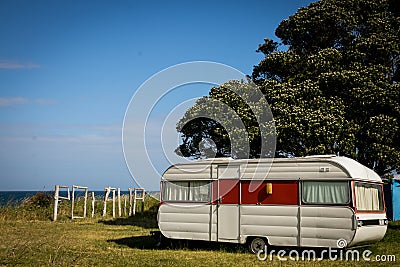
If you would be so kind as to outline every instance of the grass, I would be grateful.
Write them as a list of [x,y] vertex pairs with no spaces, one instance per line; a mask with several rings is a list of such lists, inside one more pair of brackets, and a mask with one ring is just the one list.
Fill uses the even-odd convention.
[[[313,262],[303,261],[279,261],[275,255],[273,260],[259,261],[256,256],[247,252],[245,247],[240,245],[202,242],[175,242],[162,249],[156,247],[157,241],[150,232],[157,230],[156,217],[154,207],[157,203],[153,200],[146,203],[145,212],[129,217],[115,218],[96,216],[92,218],[70,220],[65,210],[59,221],[54,222],[50,220],[52,213],[51,207],[42,207],[26,205],[5,207],[0,208],[0,266],[102,266],[106,265],[121,266],[325,266],[399,266],[400,263],[393,263],[331,261],[327,259]],[[396,259],[400,262],[399,246],[400,242],[400,222],[391,223],[384,240],[368,248],[376,255],[396,255]]]

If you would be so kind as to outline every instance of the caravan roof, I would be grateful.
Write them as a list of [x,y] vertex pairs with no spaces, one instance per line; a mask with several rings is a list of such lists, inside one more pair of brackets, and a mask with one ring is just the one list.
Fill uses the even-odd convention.
[[239,169],[240,175],[231,178],[250,179],[358,179],[373,182],[382,182],[381,178],[372,170],[352,159],[345,157],[340,157],[332,155],[320,155],[315,156],[311,156],[295,158],[277,158],[247,159],[215,158],[176,164],[167,169],[163,175],[162,180],[169,180],[206,179],[218,179],[218,172],[214,169],[221,165]]

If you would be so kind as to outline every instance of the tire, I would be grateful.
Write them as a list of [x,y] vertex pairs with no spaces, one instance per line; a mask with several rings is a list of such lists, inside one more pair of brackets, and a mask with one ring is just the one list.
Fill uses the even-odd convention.
[[261,250],[264,251],[266,246],[267,246],[267,242],[265,238],[257,237],[253,238],[248,242],[248,248],[251,253],[256,254]]

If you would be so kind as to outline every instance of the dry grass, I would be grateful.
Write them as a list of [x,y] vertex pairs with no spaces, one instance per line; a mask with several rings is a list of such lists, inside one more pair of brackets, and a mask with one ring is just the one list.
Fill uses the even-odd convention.
[[400,223],[392,223],[384,240],[370,247],[374,255],[383,254],[387,255],[391,254],[396,255],[399,263],[393,262],[378,263],[374,262],[362,262],[331,261],[327,259],[320,261],[292,261],[286,257],[287,261],[279,261],[275,255],[273,260],[259,261],[256,256],[247,252],[244,246],[201,242],[172,243],[169,247],[161,249],[156,247],[157,240],[151,236],[150,232],[157,229],[155,211],[148,211],[152,207],[146,206],[147,211],[136,216],[113,219],[109,217],[105,220],[101,217],[71,220],[67,218],[54,222],[47,218],[48,213],[39,216],[40,211],[35,211],[37,215],[28,217],[29,211],[25,209],[13,212],[11,208],[0,210],[0,266],[103,266],[107,265],[120,266],[250,266],[374,266],[400,266],[400,255],[399,251],[400,239]]

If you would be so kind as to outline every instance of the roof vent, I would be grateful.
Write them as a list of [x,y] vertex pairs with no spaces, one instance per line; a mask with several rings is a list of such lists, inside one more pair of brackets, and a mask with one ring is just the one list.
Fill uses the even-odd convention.
[[328,167],[320,167],[319,172],[329,172],[330,170],[330,168]]

